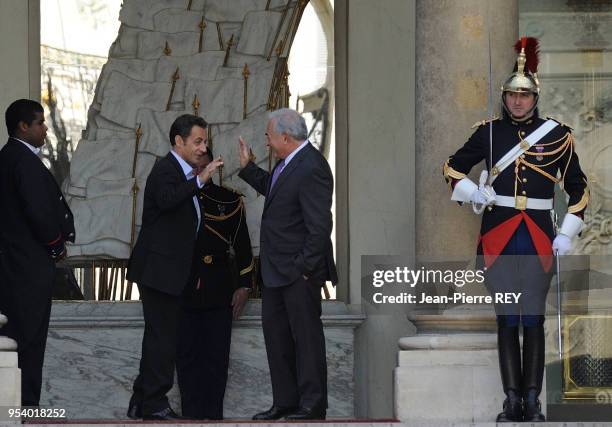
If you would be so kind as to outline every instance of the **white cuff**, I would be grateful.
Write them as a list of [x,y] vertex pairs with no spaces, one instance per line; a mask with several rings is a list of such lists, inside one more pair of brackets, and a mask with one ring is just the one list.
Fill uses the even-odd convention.
[[461,202],[471,202],[471,197],[474,191],[478,190],[478,186],[467,177],[460,180],[454,187],[452,195],[451,200]]
[[582,228],[584,222],[581,218],[568,212],[565,216],[559,233],[567,236],[572,239],[579,234]]
[[196,174],[196,181],[198,188],[202,188],[204,184],[201,181],[198,174],[197,176]]

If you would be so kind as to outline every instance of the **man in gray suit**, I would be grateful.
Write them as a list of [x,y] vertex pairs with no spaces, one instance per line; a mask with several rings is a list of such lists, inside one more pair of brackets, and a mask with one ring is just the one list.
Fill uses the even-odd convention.
[[267,144],[278,161],[271,174],[255,165],[250,159],[250,150],[244,139],[240,139],[240,177],[266,198],[262,215],[260,235],[260,262],[263,281],[262,298],[262,322],[273,391],[273,406],[268,410],[255,415],[254,420],[267,420],[285,418],[289,420],[325,419],[327,406],[327,371],[324,334],[321,319],[321,288],[326,280],[337,281],[330,236],[332,229],[332,213],[333,177],[326,159],[308,141],[305,121],[295,110],[282,109],[270,113],[265,136]]

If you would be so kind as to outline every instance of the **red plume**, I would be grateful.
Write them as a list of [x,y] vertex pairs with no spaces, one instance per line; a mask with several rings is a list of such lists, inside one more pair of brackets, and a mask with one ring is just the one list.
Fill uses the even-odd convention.
[[522,48],[526,49],[525,50],[526,60],[526,69],[533,73],[537,73],[538,66],[539,62],[539,43],[538,39],[531,37],[523,37],[515,43],[514,47],[517,53],[520,53]]

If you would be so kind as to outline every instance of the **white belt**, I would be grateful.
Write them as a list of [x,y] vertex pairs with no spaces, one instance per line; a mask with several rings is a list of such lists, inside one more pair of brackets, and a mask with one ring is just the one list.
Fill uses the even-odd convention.
[[[528,198],[524,196],[518,196],[516,197],[496,195],[495,198],[495,205],[499,206],[515,208],[522,210],[524,209],[545,210],[552,210],[553,206],[553,198],[547,199]],[[524,203],[526,198],[526,204]]]

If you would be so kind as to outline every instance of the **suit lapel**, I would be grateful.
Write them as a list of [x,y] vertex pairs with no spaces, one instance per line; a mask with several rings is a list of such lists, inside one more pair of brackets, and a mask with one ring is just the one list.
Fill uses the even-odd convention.
[[313,149],[310,143],[309,143],[293,157],[289,163],[282,171],[278,177],[274,185],[270,191],[266,199],[264,206],[264,210],[267,208],[276,194],[277,194],[278,190],[288,178],[291,174],[299,165],[307,154],[308,149]]
[[[169,152],[166,157],[175,168],[181,177],[181,178],[183,182],[187,182],[187,179],[185,174],[180,164],[173,154]],[[190,200],[190,204],[192,208],[192,212],[197,221],[197,213],[193,200]]]
[[179,174],[182,178],[183,182],[187,180],[182,168],[180,164],[173,154],[169,152],[166,157],[175,168]]

